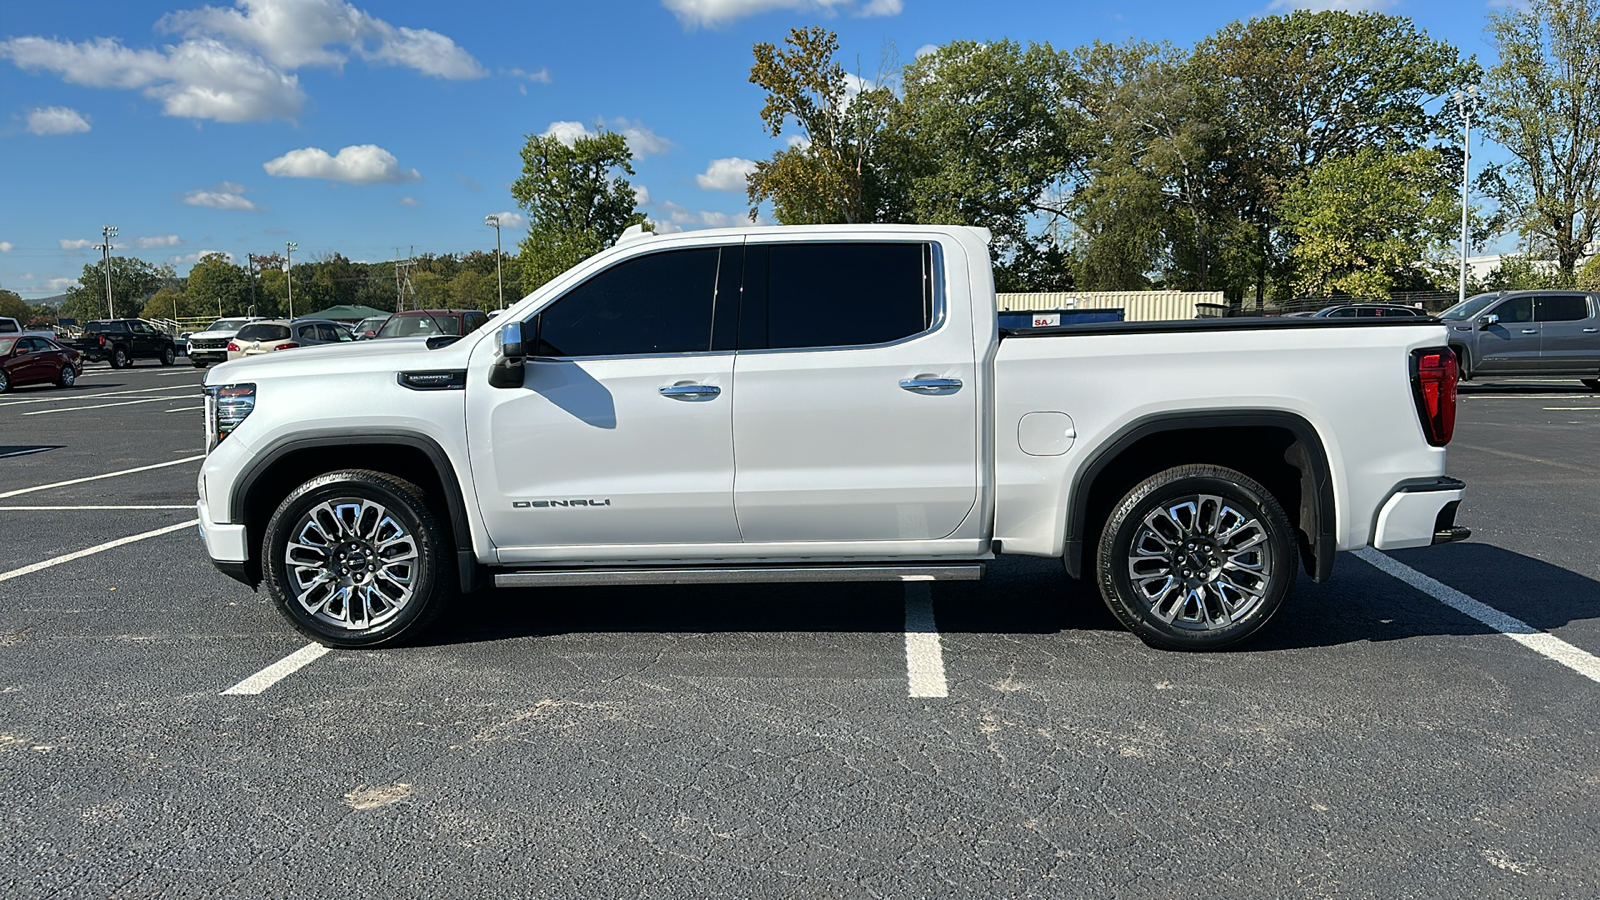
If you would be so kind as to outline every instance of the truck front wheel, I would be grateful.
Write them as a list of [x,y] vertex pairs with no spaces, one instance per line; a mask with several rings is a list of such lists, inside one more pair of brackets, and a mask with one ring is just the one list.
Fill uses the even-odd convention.
[[1214,650],[1237,644],[1258,632],[1282,606],[1297,577],[1297,546],[1290,522],[1279,502],[1260,484],[1236,471],[1218,466],[1190,465],[1165,470],[1140,483],[1117,504],[1103,530],[1098,549],[1097,578],[1104,601],[1121,622],[1152,647],[1177,650]]
[[305,635],[327,646],[354,648],[397,643],[424,630],[453,598],[458,586],[449,532],[415,485],[382,472],[354,469],[323,474],[298,487],[283,500],[269,521],[263,539],[266,580],[273,599],[292,624]]

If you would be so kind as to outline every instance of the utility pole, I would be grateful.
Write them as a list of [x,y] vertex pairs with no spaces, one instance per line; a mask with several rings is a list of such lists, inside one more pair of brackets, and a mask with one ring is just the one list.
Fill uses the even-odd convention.
[[496,232],[496,262],[497,274],[498,308],[503,311],[505,307],[504,298],[501,254],[501,230],[500,217],[496,215],[487,215],[484,223],[493,227]]
[[396,286],[396,303],[395,308],[396,312],[402,311],[403,307],[402,303],[403,297],[401,283],[401,274],[402,268],[399,253],[399,248],[395,247],[395,261],[394,266]]
[[292,283],[292,253],[298,246],[296,242],[286,242],[286,254],[288,258],[286,267],[288,291],[288,317],[292,320],[294,317],[293,306]]
[[1475,84],[1463,89],[1456,89],[1451,93],[1463,122],[1464,134],[1464,151],[1461,201],[1462,209],[1460,244],[1460,265],[1458,302],[1466,300],[1468,240],[1469,186],[1471,141],[1471,122],[1473,114],[1478,111],[1479,89]]
[[103,226],[102,230],[103,236],[103,243],[99,247],[103,252],[103,260],[105,275],[108,312],[108,318],[116,318],[112,296],[112,288],[111,269],[109,261],[109,253],[112,248],[112,240],[117,234],[118,226]]

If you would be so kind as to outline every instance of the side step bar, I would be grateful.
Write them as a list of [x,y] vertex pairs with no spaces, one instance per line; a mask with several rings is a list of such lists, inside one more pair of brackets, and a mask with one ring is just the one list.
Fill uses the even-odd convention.
[[494,578],[495,587],[521,587],[746,583],[894,582],[923,581],[972,581],[981,579],[986,568],[983,563],[933,563],[888,565],[734,566],[706,567],[692,566],[522,570],[496,574]]

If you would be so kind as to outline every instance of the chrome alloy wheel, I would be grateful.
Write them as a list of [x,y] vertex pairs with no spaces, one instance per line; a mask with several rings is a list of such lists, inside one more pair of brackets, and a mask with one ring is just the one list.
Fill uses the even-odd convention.
[[1202,631],[1221,629],[1255,612],[1265,600],[1273,572],[1273,556],[1268,533],[1258,519],[1244,515],[1217,495],[1191,495],[1173,499],[1145,515],[1127,553],[1128,575],[1136,593],[1153,617],[1174,627]]
[[297,602],[311,617],[340,629],[365,630],[381,626],[397,616],[414,597],[419,555],[418,542],[383,505],[359,498],[343,498],[320,503],[301,516],[285,549],[285,563]]

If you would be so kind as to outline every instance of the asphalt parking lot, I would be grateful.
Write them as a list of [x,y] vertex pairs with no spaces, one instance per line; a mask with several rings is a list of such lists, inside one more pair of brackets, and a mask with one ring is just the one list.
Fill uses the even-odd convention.
[[[1600,398],[1572,381],[1511,381],[1465,385],[1450,467],[1471,489],[1458,521],[1475,529],[1472,541],[1428,550],[1342,556],[1329,583],[1306,582],[1264,638],[1238,652],[1194,656],[1152,651],[1117,627],[1089,586],[1070,583],[1051,560],[1003,559],[975,584],[561,589],[480,593],[451,612],[426,645],[374,652],[312,652],[260,595],[213,571],[191,524],[202,437],[198,369],[90,366],[76,389],[20,388],[0,398],[0,860],[3,897],[524,896],[752,897],[1600,896]],[[277,680],[258,674],[288,657],[300,666]]]

